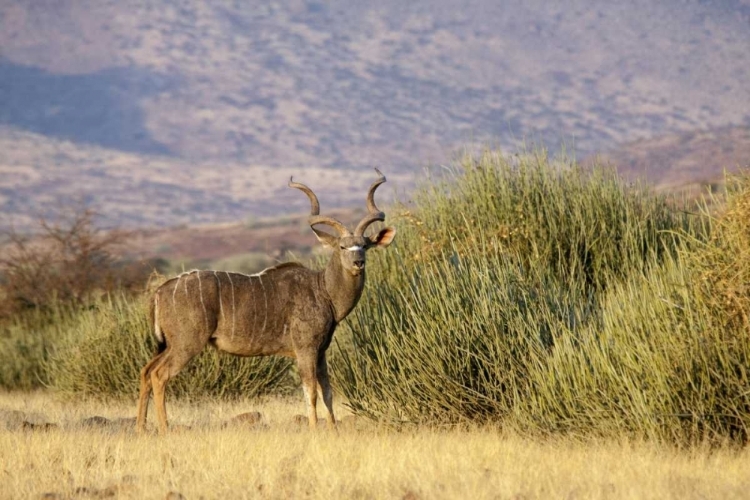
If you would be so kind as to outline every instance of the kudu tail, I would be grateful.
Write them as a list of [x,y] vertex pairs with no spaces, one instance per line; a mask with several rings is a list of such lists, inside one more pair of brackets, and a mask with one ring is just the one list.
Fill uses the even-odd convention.
[[155,294],[152,301],[150,303],[150,308],[149,315],[150,323],[153,327],[154,336],[157,341],[157,347],[156,354],[159,354],[166,350],[167,346],[166,340],[158,322],[158,294]]

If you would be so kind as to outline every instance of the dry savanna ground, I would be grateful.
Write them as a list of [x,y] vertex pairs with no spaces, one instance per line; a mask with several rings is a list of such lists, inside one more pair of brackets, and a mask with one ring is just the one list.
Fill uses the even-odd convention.
[[[167,436],[134,434],[131,419],[135,409],[134,402],[106,402],[61,400],[45,393],[0,393],[0,498],[381,498],[510,498],[745,498],[750,488],[750,458],[748,450],[678,450],[660,445],[626,442],[584,443],[559,439],[541,441],[510,435],[493,428],[449,429],[422,428],[398,431],[353,418],[345,418],[338,431],[311,433],[293,417],[302,410],[302,398],[223,402],[173,402],[168,406],[175,429]],[[261,412],[261,422],[229,423],[238,413]],[[339,415],[346,417],[345,408],[339,407]]]

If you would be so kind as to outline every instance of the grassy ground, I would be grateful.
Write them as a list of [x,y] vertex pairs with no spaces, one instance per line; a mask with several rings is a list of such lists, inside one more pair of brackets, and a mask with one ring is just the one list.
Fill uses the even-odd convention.
[[[96,415],[112,419],[133,417],[136,403],[130,401],[109,403],[63,400],[41,393],[0,393],[0,498],[181,498],[346,498],[516,498],[745,498],[750,488],[750,452],[726,449],[682,451],[665,446],[628,442],[576,442],[568,440],[535,441],[507,435],[493,428],[454,429],[416,428],[404,431],[389,430],[366,421],[346,419],[338,432],[311,433],[293,420],[303,409],[302,398],[227,402],[170,402],[168,406],[172,423],[190,427],[162,436],[152,433],[140,436],[127,427],[120,430],[105,426],[82,426],[80,420]],[[264,416],[262,425],[222,426],[231,417],[247,411],[260,411]],[[33,423],[54,422],[60,426],[46,431],[22,429],[13,419],[23,418]],[[345,408],[339,407],[339,416],[346,416]]]

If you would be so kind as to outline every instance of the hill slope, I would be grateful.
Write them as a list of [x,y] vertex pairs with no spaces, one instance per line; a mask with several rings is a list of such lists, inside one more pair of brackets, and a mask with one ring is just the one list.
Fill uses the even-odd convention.
[[[750,123],[750,5],[747,0],[650,2],[638,0],[623,5],[567,0],[555,3],[517,0],[500,4],[488,0],[417,2],[288,2],[283,5],[259,6],[246,2],[190,0],[140,3],[84,0],[29,2],[11,0],[0,4],[0,136],[15,144],[19,133],[48,152],[29,164],[17,148],[0,150],[0,169],[15,176],[32,175],[40,178],[29,191],[4,190],[1,211],[21,218],[46,207],[44,200],[64,199],[68,191],[53,180],[71,144],[77,151],[74,192],[95,202],[107,202],[110,222],[169,224],[235,218],[257,206],[234,196],[221,196],[193,178],[215,169],[231,180],[254,168],[329,171],[380,165],[390,172],[416,172],[421,165],[443,162],[466,143],[494,142],[512,148],[525,138],[555,147],[562,140],[573,143],[579,154],[590,154],[622,143],[661,135]],[[102,168],[102,154],[134,156],[119,183],[105,185],[91,172]],[[163,190],[133,189],[134,179],[151,179],[154,164],[162,164],[165,177],[187,177],[188,182],[163,185]],[[162,211],[141,221],[137,208],[156,198],[173,200],[183,215]],[[277,192],[264,187],[255,202],[273,212],[286,210]],[[212,200],[194,205],[192,198]]]
[[[727,127],[718,129],[666,135],[651,139],[646,139],[621,145],[598,156],[598,159],[617,166],[619,172],[631,179],[644,179],[662,190],[679,190],[687,188],[693,189],[723,182],[724,172],[734,172],[742,168],[750,168],[750,127]],[[590,157],[588,163],[594,160]]]

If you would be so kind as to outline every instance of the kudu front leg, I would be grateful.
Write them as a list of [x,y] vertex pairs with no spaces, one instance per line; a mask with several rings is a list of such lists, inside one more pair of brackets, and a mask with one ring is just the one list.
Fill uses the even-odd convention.
[[298,367],[303,388],[307,410],[308,424],[311,430],[317,429],[317,389],[318,385],[317,374],[317,363],[315,357],[298,358]]
[[331,429],[335,428],[336,422],[333,410],[333,394],[328,375],[326,357],[324,352],[318,357],[317,368],[317,375],[319,390],[325,406],[326,412],[326,419],[328,428]]

